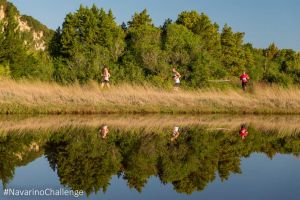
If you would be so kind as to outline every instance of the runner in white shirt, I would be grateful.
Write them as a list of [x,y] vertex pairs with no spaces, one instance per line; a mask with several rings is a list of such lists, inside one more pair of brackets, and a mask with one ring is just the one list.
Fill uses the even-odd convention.
[[172,141],[176,140],[179,136],[180,135],[179,128],[180,127],[174,127],[171,140]]
[[181,76],[180,73],[175,69],[177,68],[173,68],[172,72],[173,70],[173,79],[175,83],[174,86],[174,90],[178,90],[178,89],[180,85],[180,80]]
[[100,129],[99,132],[103,140],[104,139],[107,137],[107,136],[109,132],[109,130],[107,125],[103,125]]

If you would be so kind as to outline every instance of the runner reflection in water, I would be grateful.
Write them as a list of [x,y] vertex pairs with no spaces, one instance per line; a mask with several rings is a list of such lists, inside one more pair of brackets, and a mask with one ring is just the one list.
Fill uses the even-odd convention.
[[172,135],[171,141],[174,141],[178,138],[180,134],[179,129],[179,127],[174,127]]
[[248,136],[248,132],[245,124],[243,124],[242,123],[241,128],[239,132],[240,137],[241,135],[242,140],[243,140]]
[[99,132],[103,140],[104,139],[107,137],[107,136],[109,132],[109,130],[107,125],[103,125],[100,129]]

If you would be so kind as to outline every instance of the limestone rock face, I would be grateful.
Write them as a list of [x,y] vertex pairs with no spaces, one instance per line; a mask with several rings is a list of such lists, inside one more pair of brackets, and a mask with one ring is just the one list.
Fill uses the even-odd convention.
[[25,31],[29,32],[31,29],[28,25],[26,21],[22,21],[20,16],[18,16],[17,18],[16,16],[19,26],[19,28],[21,32],[25,32]]
[[3,20],[5,17],[4,6],[2,5],[0,5],[0,20]]
[[[18,27],[20,31],[21,32],[31,36],[26,38],[28,39],[24,39],[24,44],[30,46],[31,50],[41,51],[45,50],[50,37],[53,32],[53,31],[49,29],[38,21],[33,18],[32,17],[19,14],[18,10],[15,18],[18,23]],[[4,26],[7,22],[6,15],[6,10],[7,6],[11,6],[15,7],[13,4],[3,0],[1,1],[0,2],[0,21],[4,22]]]

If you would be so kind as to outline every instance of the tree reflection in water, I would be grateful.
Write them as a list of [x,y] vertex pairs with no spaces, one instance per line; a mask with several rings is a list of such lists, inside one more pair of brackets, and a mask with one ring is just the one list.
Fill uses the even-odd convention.
[[[271,158],[277,153],[299,155],[300,149],[300,136],[280,136],[273,132],[262,132],[250,126],[246,127],[249,134],[246,140],[241,140],[238,129],[233,131],[206,129],[208,128],[197,126],[180,128],[180,136],[174,141],[170,141],[170,133],[173,127],[168,130],[163,129],[153,132],[146,132],[142,129],[127,131],[118,128],[110,127],[109,134],[104,141],[99,134],[99,128],[83,127],[79,128],[71,127],[62,128],[47,134],[47,138],[44,134],[11,134],[7,136],[0,137],[0,177],[4,185],[13,178],[15,167],[26,164],[44,153],[52,169],[57,171],[61,184],[71,188],[84,190],[88,195],[95,192],[101,191],[105,192],[109,186],[112,176],[117,175],[127,181],[128,186],[141,192],[151,176],[157,176],[163,184],[172,183],[176,192],[190,194],[196,191],[204,190],[207,184],[215,180],[217,173],[222,181],[228,179],[233,173],[242,173],[240,166],[241,158],[247,157],[253,152],[263,152]],[[39,144],[40,148],[35,151],[29,148],[33,142]],[[23,154],[22,161],[17,157]],[[28,159],[25,155],[32,155]],[[36,154],[28,154],[33,151]]]

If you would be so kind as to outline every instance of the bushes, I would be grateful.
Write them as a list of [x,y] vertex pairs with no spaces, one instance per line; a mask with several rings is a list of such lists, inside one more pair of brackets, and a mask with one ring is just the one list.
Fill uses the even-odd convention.
[[268,73],[264,73],[263,77],[263,81],[267,81],[266,82],[271,84],[275,83],[279,85],[286,86],[290,85],[292,83],[292,79],[286,75],[283,74],[275,71],[269,71]]
[[300,69],[294,69],[290,71],[290,73],[293,79],[294,84],[300,84]]
[[41,53],[39,54],[32,54],[28,55],[25,57],[21,57],[16,61],[10,64],[11,77],[15,79],[23,79],[23,78],[40,80],[45,81],[50,81],[52,77],[53,71],[53,64],[50,58],[45,55],[45,54]]
[[0,63],[0,78],[3,77],[10,77],[10,69],[8,64],[3,64],[1,65]]
[[57,82],[62,84],[66,84],[71,83],[76,81],[76,76],[73,70],[72,70],[68,67],[67,62],[65,59],[61,58],[57,58],[53,60],[54,65],[54,69],[52,77],[53,80]]

